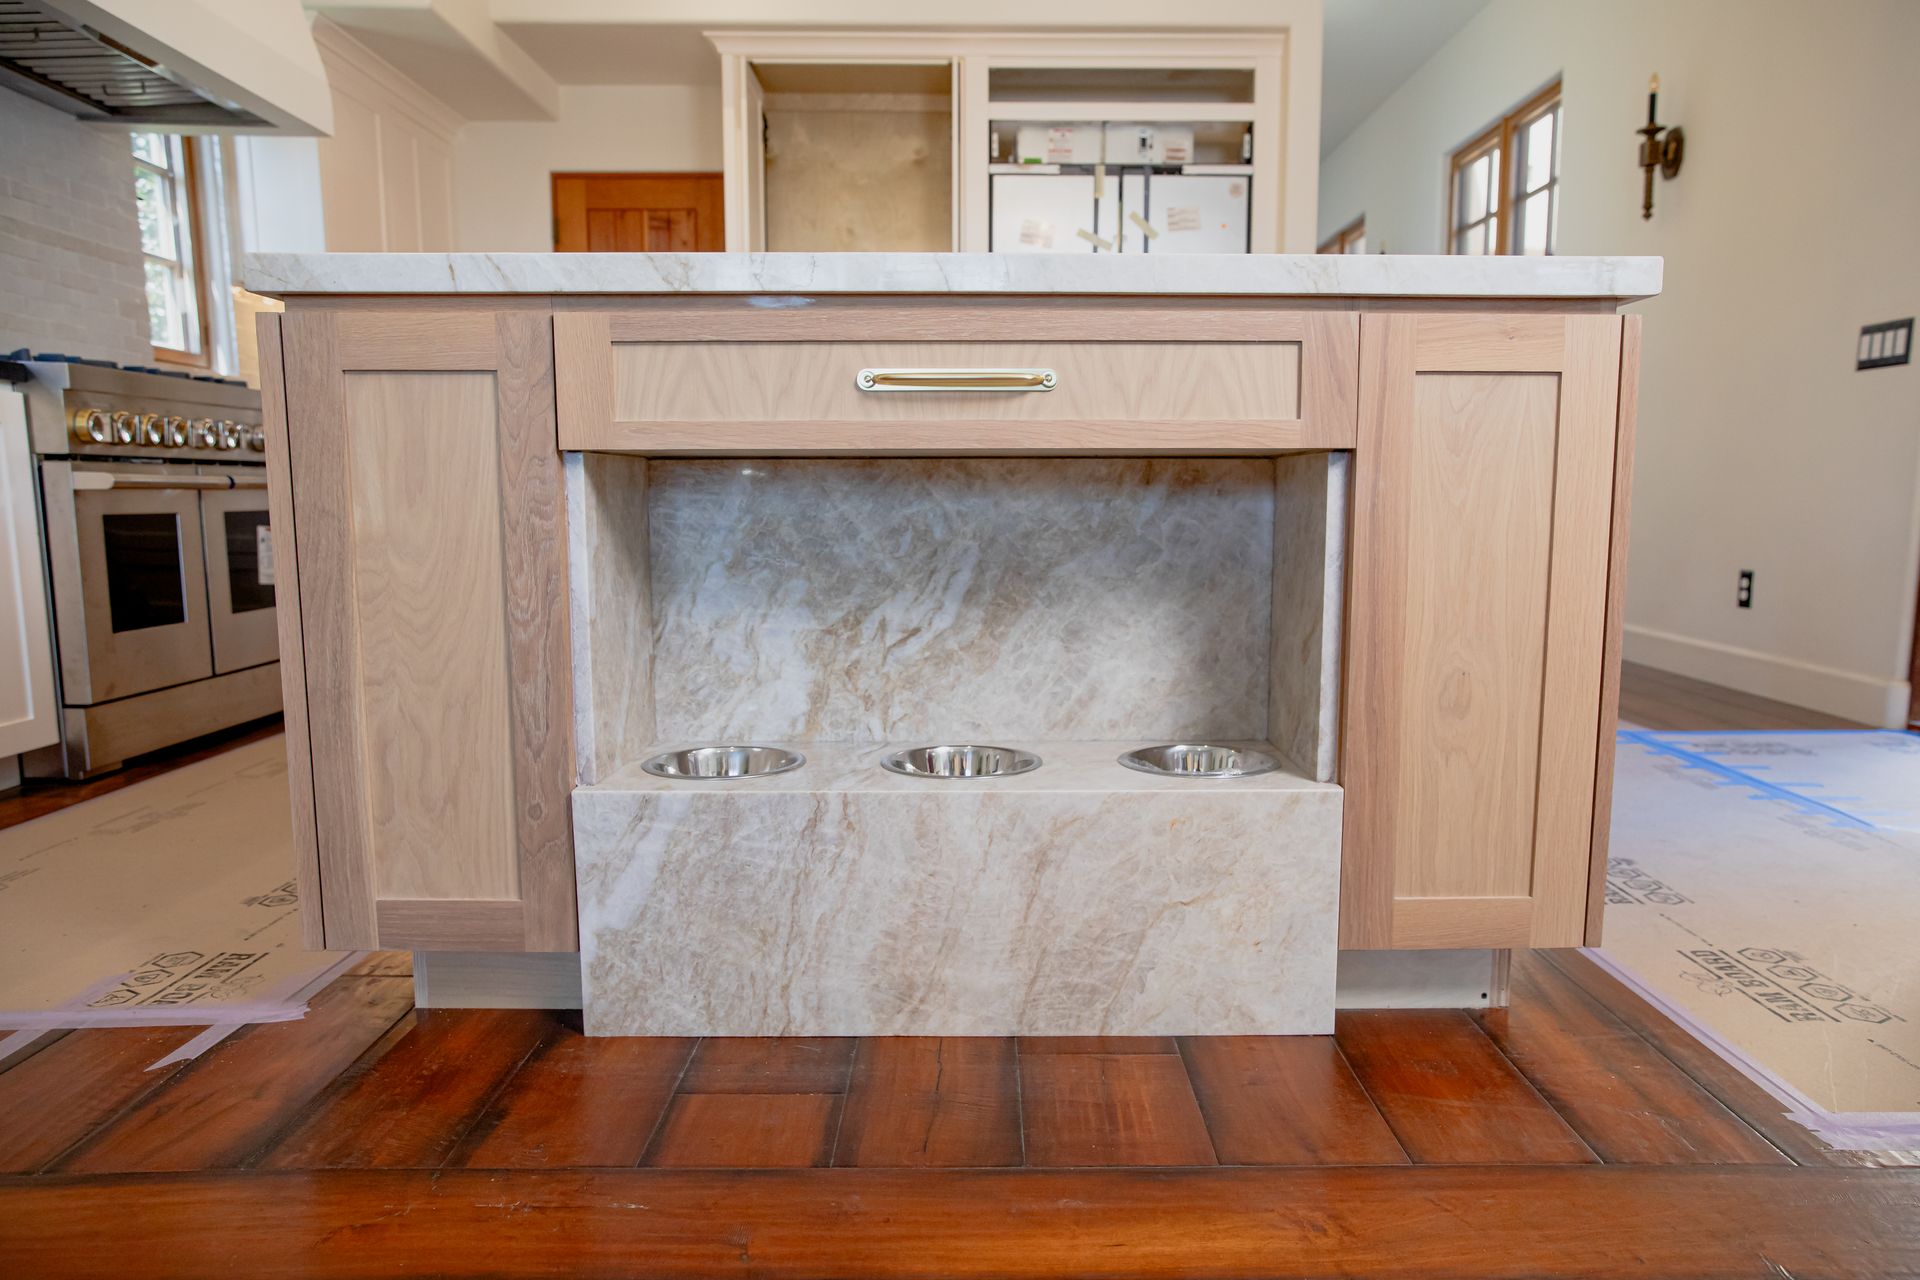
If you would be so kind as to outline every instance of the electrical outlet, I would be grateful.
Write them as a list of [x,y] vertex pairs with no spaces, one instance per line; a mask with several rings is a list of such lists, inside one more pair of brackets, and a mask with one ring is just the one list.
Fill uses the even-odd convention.
[[1744,609],[1751,608],[1753,602],[1754,574],[1753,570],[1743,570],[1739,573],[1736,599],[1737,607]]

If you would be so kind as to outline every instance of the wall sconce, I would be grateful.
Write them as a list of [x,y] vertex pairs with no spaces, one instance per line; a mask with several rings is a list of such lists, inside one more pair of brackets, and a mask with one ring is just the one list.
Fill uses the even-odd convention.
[[1659,78],[1656,74],[1651,77],[1649,87],[1647,124],[1637,132],[1644,138],[1640,148],[1640,163],[1644,173],[1643,220],[1651,219],[1653,208],[1654,176],[1656,167],[1666,180],[1676,177],[1681,168],[1685,143],[1683,130],[1677,126],[1666,128],[1658,124],[1656,112]]

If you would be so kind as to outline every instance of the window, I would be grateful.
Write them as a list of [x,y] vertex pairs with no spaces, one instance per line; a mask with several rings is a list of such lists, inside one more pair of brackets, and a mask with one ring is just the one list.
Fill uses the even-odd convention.
[[1556,82],[1452,154],[1450,169],[1448,252],[1459,254],[1550,254],[1556,251],[1557,233],[1560,130],[1560,84]]
[[156,360],[209,366],[203,269],[198,256],[200,224],[191,144],[178,135],[136,132],[131,135],[136,206],[143,251],[152,346]]
[[1325,254],[1363,254],[1367,251],[1366,240],[1365,218],[1363,214],[1320,245],[1318,252]]

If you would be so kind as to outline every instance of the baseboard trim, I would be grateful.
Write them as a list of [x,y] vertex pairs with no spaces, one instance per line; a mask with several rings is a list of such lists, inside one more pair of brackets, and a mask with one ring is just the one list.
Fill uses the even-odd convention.
[[1907,681],[1880,679],[1780,656],[1629,624],[1624,627],[1624,657],[1629,661],[1882,728],[1904,728],[1912,689]]
[[[1506,1004],[1506,952],[1480,949],[1453,950],[1340,951],[1335,1007],[1342,1009],[1418,1008],[1482,1008]],[[579,953],[464,953],[416,951],[412,957],[417,1006],[424,1008],[499,1008],[578,1009],[582,1007],[581,960]]]
[[1510,952],[1482,949],[1449,950],[1340,950],[1335,1001],[1336,1009],[1485,1008],[1506,1005],[1506,968]]
[[454,952],[414,951],[413,959],[416,1006],[423,1008],[577,1009],[582,1007],[581,955],[576,953]]

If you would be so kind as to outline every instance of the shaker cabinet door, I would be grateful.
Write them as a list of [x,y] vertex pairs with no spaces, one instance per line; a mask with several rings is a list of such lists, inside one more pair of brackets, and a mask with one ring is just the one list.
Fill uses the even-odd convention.
[[1610,592],[1620,399],[1623,320],[1611,315],[1434,314],[1364,317],[1350,573],[1342,777],[1345,799],[1341,941],[1352,948],[1580,946],[1587,933],[1591,870],[1604,825],[1617,671],[1617,598]]
[[577,945],[570,823],[569,654],[561,466],[556,444],[550,315],[544,307],[498,311],[297,310],[278,319],[284,382],[267,400],[284,405],[285,439],[274,424],[275,531],[285,593],[299,604],[287,633],[287,726],[310,939],[317,891],[319,934],[327,948],[568,951]]

